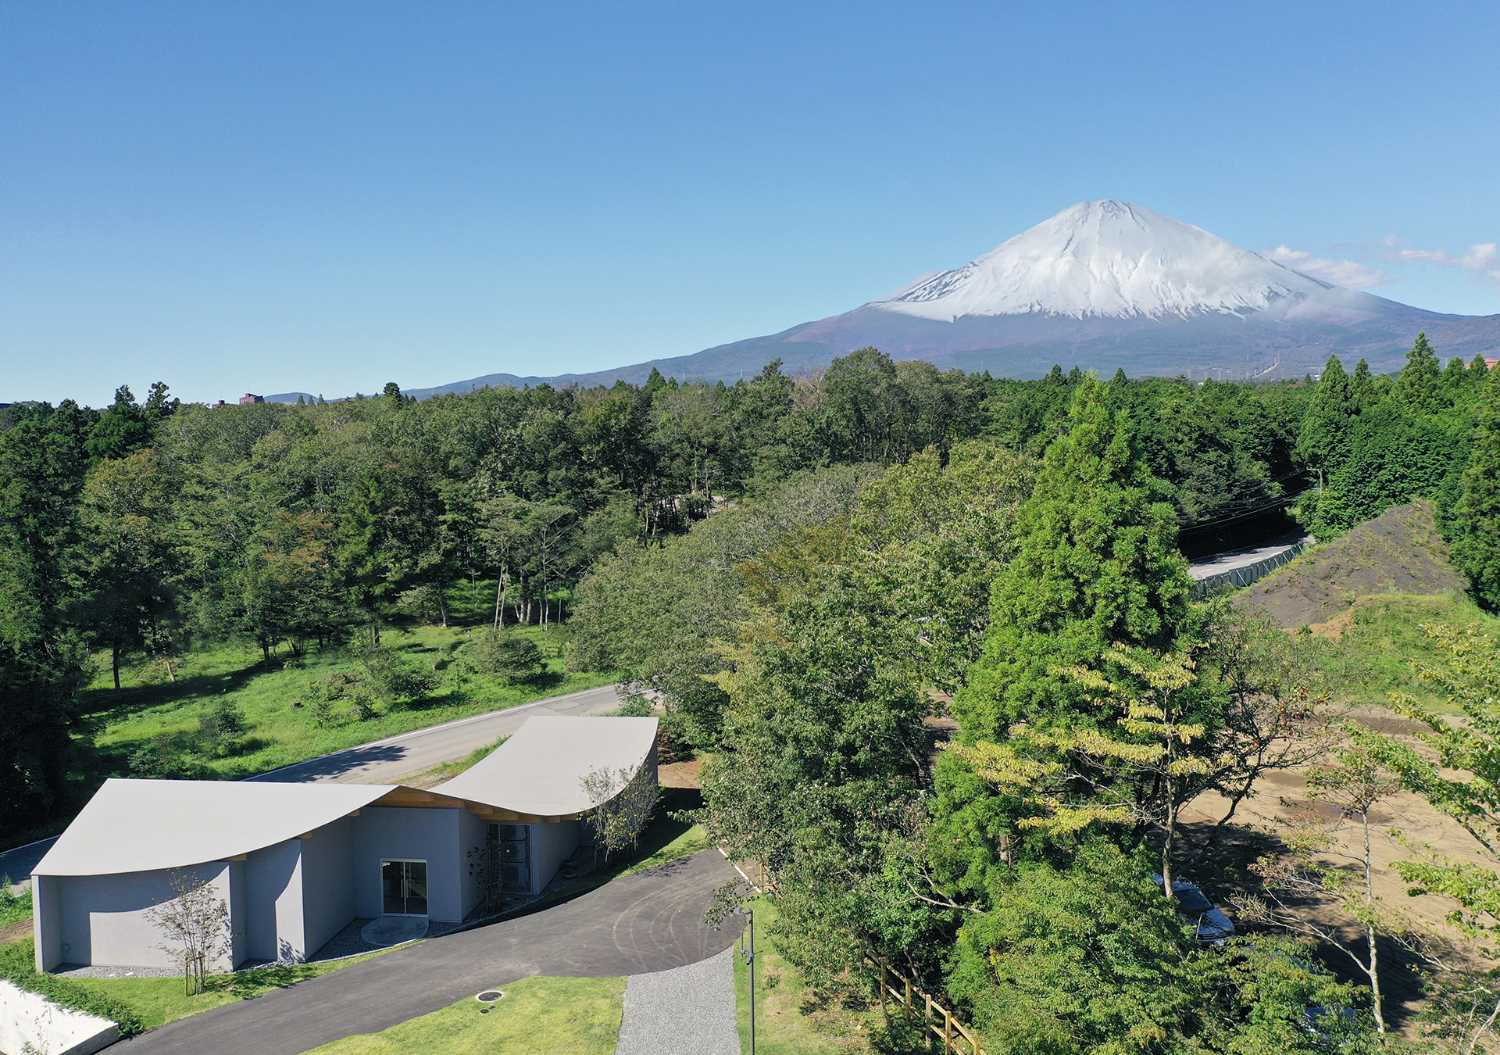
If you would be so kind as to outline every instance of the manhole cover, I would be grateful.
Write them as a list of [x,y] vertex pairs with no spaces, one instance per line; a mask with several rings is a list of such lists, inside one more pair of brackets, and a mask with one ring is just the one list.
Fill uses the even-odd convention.
[[477,994],[476,999],[482,1003],[492,1003],[502,998],[504,994],[499,990],[488,990]]

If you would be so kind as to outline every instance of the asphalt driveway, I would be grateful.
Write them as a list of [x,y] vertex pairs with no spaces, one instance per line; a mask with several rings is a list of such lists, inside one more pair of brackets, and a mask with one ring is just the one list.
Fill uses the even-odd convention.
[[294,1055],[350,1034],[376,1031],[441,1008],[462,997],[530,975],[613,976],[658,972],[702,960],[732,945],[740,926],[735,920],[716,930],[706,928],[703,917],[713,891],[738,875],[716,850],[707,850],[648,872],[620,879],[568,903],[521,918],[444,936],[260,997],[175,1022],[111,1049],[126,1055]]

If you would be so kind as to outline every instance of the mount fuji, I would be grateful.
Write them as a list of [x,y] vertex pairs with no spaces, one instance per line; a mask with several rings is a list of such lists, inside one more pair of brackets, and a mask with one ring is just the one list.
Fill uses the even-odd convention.
[[495,374],[415,392],[422,396],[495,385],[642,382],[653,368],[680,379],[733,380],[753,375],[775,358],[791,373],[814,371],[855,348],[873,345],[898,360],[922,359],[938,366],[1015,377],[1039,377],[1054,363],[1109,373],[1121,367],[1130,375],[1184,375],[1195,378],[1275,378],[1317,372],[1331,353],[1352,361],[1364,356],[1376,372],[1397,368],[1418,332],[1425,331],[1443,357],[1500,350],[1500,315],[1468,316],[1435,313],[1315,279],[1188,224],[1132,203],[1104,199],[1074,205],[962,266],[924,277],[891,296],[872,300],[848,312],[692,354],[592,373],[537,377]]

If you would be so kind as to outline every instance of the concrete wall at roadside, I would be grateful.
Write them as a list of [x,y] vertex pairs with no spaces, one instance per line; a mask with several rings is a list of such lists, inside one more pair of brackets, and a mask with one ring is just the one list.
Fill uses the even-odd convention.
[[436,922],[460,922],[464,914],[461,878],[463,854],[459,837],[461,808],[369,807],[354,818],[354,892],[357,917],[372,918],[384,915],[381,882],[381,862],[393,860],[421,860],[427,863],[428,895],[428,917]]
[[[44,903],[55,896],[59,962],[124,966],[179,967],[174,954],[160,947],[167,939],[149,917],[150,911],[174,897],[169,870],[147,872],[91,876],[46,877]],[[230,862],[218,861],[181,870],[205,879],[226,904],[233,904]],[[235,966],[222,956],[210,969],[225,971]],[[38,930],[43,926],[39,916]]]
[[117,1026],[109,1020],[58,1006],[41,996],[19,988],[7,981],[0,981],[0,1052],[20,1054],[28,1045],[45,1055],[91,1055],[118,1039]]

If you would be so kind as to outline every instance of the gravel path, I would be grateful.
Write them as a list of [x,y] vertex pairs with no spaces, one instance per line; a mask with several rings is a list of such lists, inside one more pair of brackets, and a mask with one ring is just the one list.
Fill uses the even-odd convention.
[[616,1055],[739,1055],[732,946],[707,959],[673,969],[629,977],[624,998],[623,1018]]

